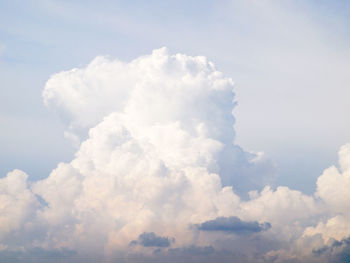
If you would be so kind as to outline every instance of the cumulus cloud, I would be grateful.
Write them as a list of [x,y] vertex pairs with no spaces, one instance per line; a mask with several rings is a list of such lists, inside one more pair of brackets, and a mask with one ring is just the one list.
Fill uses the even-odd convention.
[[[215,69],[214,65],[203,56],[193,57],[180,54],[170,55],[165,47],[154,51],[151,55],[141,57],[127,63],[116,60],[110,60],[104,57],[97,57],[86,68],[76,69],[55,74],[48,81],[43,92],[43,98],[46,105],[60,114],[68,124],[68,128],[65,134],[77,145],[86,138],[89,129],[97,125],[102,126],[111,126],[113,122],[121,125],[130,138],[146,141],[151,145],[159,156],[169,165],[178,167],[196,165],[203,166],[211,172],[218,173],[224,185],[233,185],[243,192],[249,190],[260,187],[274,175],[274,164],[259,154],[245,152],[238,146],[234,144],[235,133],[233,127],[235,121],[232,112],[234,105],[233,81]],[[101,132],[95,132],[92,137],[102,136]],[[241,180],[242,176],[246,176],[245,180]],[[104,136],[114,136],[110,133]]]
[[26,223],[31,221],[29,220],[35,216],[35,212],[38,206],[37,200],[35,196],[28,188],[28,182],[27,184],[28,175],[19,170],[15,170],[9,173],[8,173],[6,177],[0,179],[0,236],[1,240],[5,239],[19,232],[24,228],[27,227]]
[[[332,166],[324,171],[322,175],[318,178],[317,183],[317,195],[325,201],[330,209],[335,213],[345,212],[349,217],[350,213],[350,204],[348,201],[350,198],[350,193],[349,189],[350,185],[350,144],[346,144],[340,148],[339,153],[339,168]],[[338,189],[335,191],[333,190]]]
[[238,217],[219,217],[213,220],[210,220],[197,225],[198,229],[204,231],[220,231],[228,233],[242,234],[246,234],[255,233],[267,230],[267,229],[271,228],[271,224],[266,222],[264,223],[260,223],[256,221],[241,221]]
[[[274,164],[260,154],[247,152],[235,144],[234,121],[232,111],[234,104],[233,81],[216,70],[214,65],[204,57],[193,57],[181,54],[171,55],[164,47],[127,63],[102,57],[95,58],[87,67],[58,73],[48,80],[43,93],[44,103],[61,115],[67,124],[67,135],[79,146],[72,162],[59,164],[46,179],[29,183],[24,172],[17,170],[0,179],[0,247],[5,254],[15,250],[32,255],[36,249],[50,251],[75,251],[62,254],[71,257],[70,262],[177,262],[180,257],[197,262],[231,262],[235,258],[240,262],[322,262],[313,251],[328,245],[329,240],[342,242],[347,237],[350,218],[348,200],[350,145],[343,146],[339,153],[339,168],[331,167],[322,174],[317,183],[317,191],[312,197],[283,186],[274,189],[266,184],[274,173]],[[339,258],[342,252],[331,248],[332,258]],[[249,191],[249,200],[241,199],[240,194]]]
[[321,198],[325,205],[325,209],[327,210],[328,217],[320,222],[315,226],[308,227],[305,231],[304,235],[313,235],[320,234],[325,242],[333,238],[339,241],[350,236],[350,205],[349,201],[350,195],[350,150],[350,144],[346,144],[341,147],[338,154],[339,156],[339,168],[332,166],[324,171],[317,181],[317,187],[316,196]]

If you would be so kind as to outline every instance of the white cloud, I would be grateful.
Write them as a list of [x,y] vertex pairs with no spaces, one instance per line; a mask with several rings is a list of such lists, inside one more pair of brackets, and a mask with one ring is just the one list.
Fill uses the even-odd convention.
[[335,239],[339,241],[350,236],[350,190],[350,144],[346,144],[341,147],[338,154],[339,156],[339,169],[333,166],[325,170],[321,176],[317,179],[317,189],[316,196],[320,197],[325,204],[329,214],[328,219],[319,223],[314,227],[310,227],[305,230],[305,235],[313,235],[320,234],[326,242],[330,239]]
[[323,174],[318,178],[317,183],[317,195],[323,199],[327,204],[332,211],[336,213],[346,213],[346,215],[350,217],[350,202],[349,204],[350,196],[350,144],[346,144],[340,148],[339,155],[339,160],[340,170],[333,166],[325,170]]
[[28,220],[34,216],[37,205],[36,199],[33,193],[28,189],[27,182],[28,175],[19,170],[15,170],[9,173],[8,173],[6,177],[0,179],[0,236],[1,240],[6,239],[10,235],[23,228],[24,228]]
[[[127,63],[98,57],[85,68],[58,73],[50,78],[43,93],[45,104],[62,114],[68,123],[68,133],[82,141],[71,163],[62,163],[46,178],[28,185],[26,174],[16,170],[0,180],[1,213],[0,242],[5,249],[32,248],[36,246],[50,250],[60,250],[66,248],[96,257],[98,261],[107,261],[141,254],[158,258],[148,246],[129,246],[131,242],[144,233],[153,233],[154,237],[172,237],[176,242],[169,242],[169,257],[175,252],[198,251],[210,246],[210,254],[220,256],[228,249],[232,252],[247,255],[247,262],[262,262],[264,258],[283,260],[312,257],[313,246],[325,243],[329,238],[342,239],[346,233],[341,236],[335,234],[345,229],[349,221],[348,206],[349,145],[343,146],[340,151],[340,171],[332,166],[318,179],[318,190],[314,197],[285,187],[278,187],[275,191],[267,185],[263,190],[250,192],[250,200],[242,201],[234,189],[254,190],[254,186],[261,185],[267,175],[273,173],[273,165],[260,154],[249,153],[234,145],[233,82],[215,69],[214,65],[203,57],[192,57],[180,54],[171,55],[163,48]],[[221,231],[199,231],[195,226],[218,218],[234,218],[238,222],[252,222],[256,225],[267,224],[263,231],[257,231],[246,236],[233,234],[227,235]],[[14,243],[8,242],[19,228],[25,238]],[[342,219],[342,224],[331,222]],[[322,223],[324,219],[329,220],[326,224]]]
[[223,76],[205,57],[192,57],[180,54],[170,56],[166,48],[153,51],[152,55],[144,56],[127,63],[100,58],[96,59],[84,69],[77,69],[56,74],[48,81],[43,94],[45,103],[64,114],[69,123],[69,133],[75,132],[78,136],[88,130],[88,138],[82,142],[74,160],[69,164],[61,164],[47,179],[34,183],[33,190],[43,198],[48,204],[41,214],[41,218],[50,224],[55,225],[67,222],[70,226],[66,237],[62,237],[54,246],[74,246],[75,240],[80,240],[79,246],[89,247],[90,240],[97,237],[101,239],[106,251],[111,251],[125,247],[145,231],[163,235],[176,237],[178,246],[189,244],[194,241],[193,231],[187,227],[215,217],[232,215],[239,202],[239,198],[230,187],[222,188],[218,173],[222,169],[229,170],[230,163],[220,163],[220,156],[224,151],[237,153],[230,158],[248,171],[256,165],[264,164],[265,160],[257,161],[256,155],[245,153],[238,147],[233,144],[234,137],[232,109],[233,103],[232,80]]

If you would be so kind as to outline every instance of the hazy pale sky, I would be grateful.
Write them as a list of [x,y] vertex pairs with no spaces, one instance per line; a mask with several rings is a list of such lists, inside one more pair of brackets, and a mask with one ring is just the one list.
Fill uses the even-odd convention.
[[[58,1],[54,0],[0,1],[0,202],[7,204],[0,208],[0,255],[6,256],[9,262],[16,262],[20,250],[35,263],[57,252],[51,261],[72,257],[73,262],[113,262],[139,262],[139,255],[148,255],[144,262],[170,262],[193,255],[201,262],[209,261],[229,262],[233,254],[249,262],[308,262],[347,262],[350,222],[349,208],[350,166],[350,102],[350,1],[259,1],[255,0],[191,1]],[[320,261],[325,252],[328,258]],[[263,249],[259,242],[268,244]],[[17,239],[22,230],[23,238]]]

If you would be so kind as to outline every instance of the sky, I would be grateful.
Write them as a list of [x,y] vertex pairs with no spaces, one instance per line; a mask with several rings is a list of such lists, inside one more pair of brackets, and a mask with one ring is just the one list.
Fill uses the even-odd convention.
[[349,27],[350,4],[346,1],[90,1],[16,1],[0,1],[0,201],[0,262],[61,262],[169,262],[181,260],[191,262],[232,262],[233,257],[239,262],[347,262],[350,256],[349,174],[350,152],[349,87],[350,50]]

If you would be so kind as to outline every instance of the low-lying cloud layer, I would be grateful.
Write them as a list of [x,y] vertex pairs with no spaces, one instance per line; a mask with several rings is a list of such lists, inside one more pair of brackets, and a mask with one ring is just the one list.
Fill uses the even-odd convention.
[[[127,63],[100,57],[94,59],[86,68],[70,70],[53,75],[46,84],[43,96],[45,104],[59,113],[68,125],[66,136],[74,141],[78,149],[71,163],[60,163],[46,179],[29,183],[27,174],[16,169],[0,180],[0,262],[30,262],[43,255],[53,254],[45,262],[58,262],[64,258],[72,262],[177,262],[181,259],[190,262],[287,262],[345,262],[348,245],[345,241],[350,235],[350,144],[342,146],[339,152],[339,167],[334,166],[324,171],[317,181],[317,191],[312,197],[283,186],[272,189],[267,185],[274,175],[274,165],[260,153],[249,153],[234,144],[234,119],[232,112],[234,105],[233,82],[215,69],[214,65],[203,57],[193,57],[180,54],[171,55],[163,48]],[[249,200],[242,200],[239,194],[249,191]],[[321,257],[326,252],[329,257]]]

